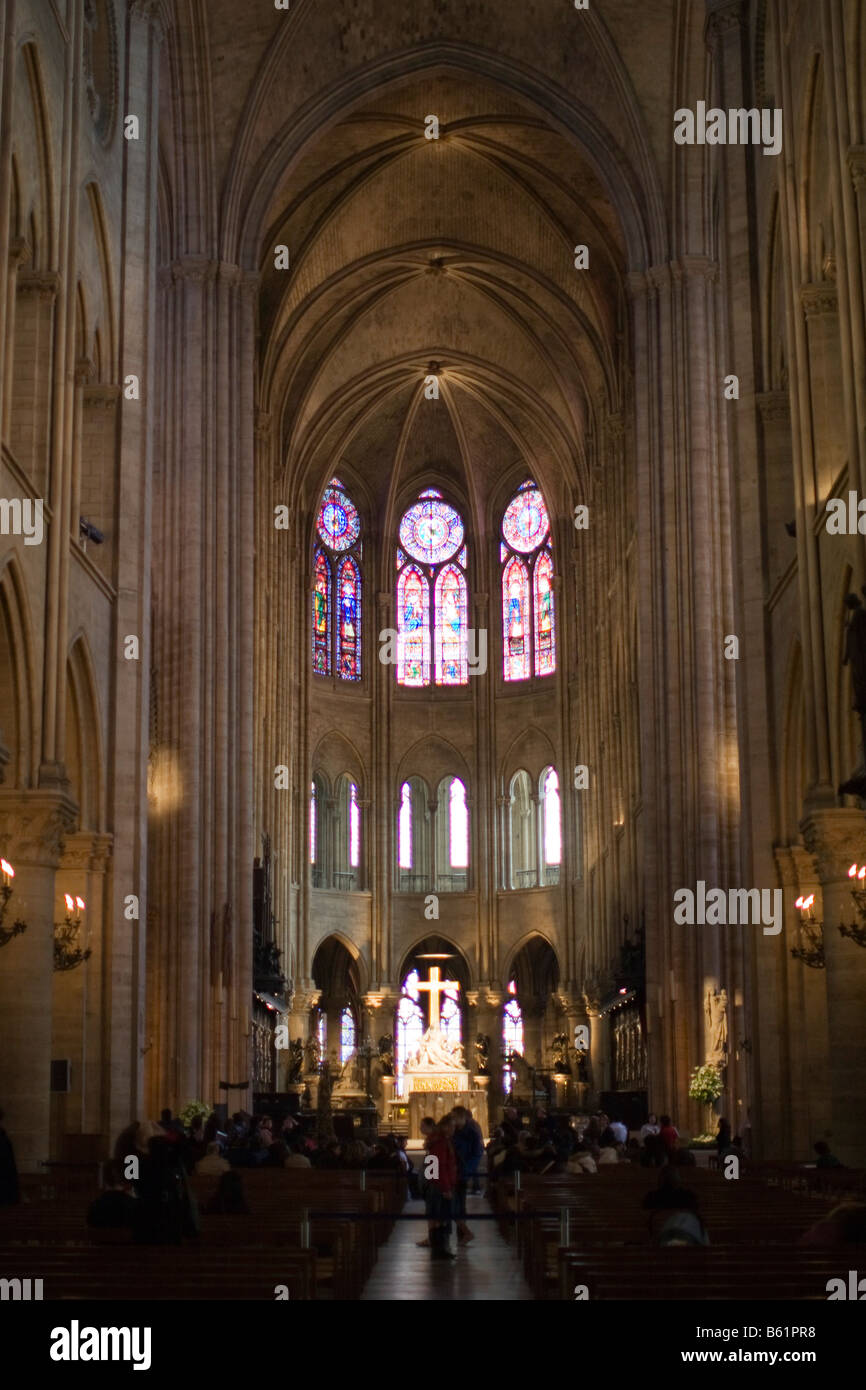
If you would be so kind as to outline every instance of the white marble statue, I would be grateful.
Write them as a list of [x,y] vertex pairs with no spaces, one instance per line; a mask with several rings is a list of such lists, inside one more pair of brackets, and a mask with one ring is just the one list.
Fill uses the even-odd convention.
[[709,1047],[709,1060],[718,1062],[727,1056],[728,1028],[727,1018],[728,998],[726,990],[722,989],[718,994],[709,989],[706,996],[705,1009],[708,1027]]
[[452,1050],[441,1030],[429,1028],[423,1036],[419,1047],[406,1064],[406,1072],[417,1072],[426,1071],[435,1072],[461,1070],[466,1070],[462,1055],[462,1046]]

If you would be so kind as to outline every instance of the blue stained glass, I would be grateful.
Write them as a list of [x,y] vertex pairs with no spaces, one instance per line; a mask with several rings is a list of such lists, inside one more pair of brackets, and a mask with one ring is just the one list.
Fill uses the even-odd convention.
[[434,565],[452,558],[462,546],[464,538],[464,527],[459,514],[448,503],[433,497],[427,497],[412,505],[404,515],[400,525],[400,543],[412,558],[427,564]]
[[358,538],[360,531],[360,519],[356,508],[347,495],[341,488],[330,486],[324,493],[320,506],[317,527],[320,538],[333,550],[340,552],[349,549]]
[[543,543],[549,533],[549,519],[543,496],[537,488],[531,488],[520,491],[510,504],[503,519],[503,535],[510,548],[525,554],[531,553]]

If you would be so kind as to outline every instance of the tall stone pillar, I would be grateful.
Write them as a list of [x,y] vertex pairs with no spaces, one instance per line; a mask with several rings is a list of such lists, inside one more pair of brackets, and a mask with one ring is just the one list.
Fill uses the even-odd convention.
[[39,1163],[49,1157],[50,1097],[49,1085],[52,1038],[53,948],[54,920],[60,920],[55,901],[55,873],[63,852],[65,837],[72,832],[76,818],[76,806],[63,791],[17,792],[0,788],[0,852],[15,868],[14,891],[7,910],[6,929],[18,918],[27,923],[27,930],[3,946],[0,962],[0,1016],[4,1041],[0,1050],[0,1095],[5,1113],[4,1125],[12,1139],[20,1172],[37,1172]]
[[839,808],[813,812],[803,822],[802,829],[807,848],[814,854],[822,893],[822,910],[826,976],[830,1077],[831,1147],[843,1163],[852,1167],[866,1167],[866,958],[866,950],[839,932],[839,924],[858,920],[848,871],[852,864],[866,864],[866,817],[857,809]]
[[502,991],[493,985],[486,985],[473,992],[470,1004],[477,1000],[470,1014],[470,1034],[467,1040],[466,1057],[471,1069],[475,1040],[480,1033],[489,1037],[488,1068],[491,1077],[488,1089],[489,1105],[489,1122],[491,1131],[500,1122],[503,1103],[502,1071],[503,1067],[502,1024],[502,1009],[504,998]]

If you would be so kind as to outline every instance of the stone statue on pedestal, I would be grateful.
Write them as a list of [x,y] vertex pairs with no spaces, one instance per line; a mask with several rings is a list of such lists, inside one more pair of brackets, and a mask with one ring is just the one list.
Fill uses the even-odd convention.
[[394,1076],[394,1039],[392,1035],[386,1034],[379,1039],[377,1047],[381,1070],[380,1074],[384,1076]]
[[318,1074],[322,1064],[321,1048],[317,1037],[312,1035],[308,1038],[304,1048],[304,1058],[305,1070],[307,1074]]
[[490,1039],[488,1035],[479,1033],[474,1044],[476,1057],[476,1075],[483,1076],[489,1075],[489,1069],[488,1065],[489,1061]]
[[289,1050],[288,1073],[288,1084],[295,1084],[300,1082],[304,1066],[304,1045],[302,1039],[298,1038],[291,1042]]
[[708,1027],[708,1048],[707,1061],[717,1065],[723,1063],[727,1057],[728,1024],[727,1019],[728,996],[726,990],[722,989],[718,994],[708,989],[705,1002],[705,1011]]

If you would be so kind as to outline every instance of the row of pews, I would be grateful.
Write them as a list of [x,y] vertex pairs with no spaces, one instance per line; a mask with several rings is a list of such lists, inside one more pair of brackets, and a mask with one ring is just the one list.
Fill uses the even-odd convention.
[[659,1247],[653,1237],[669,1212],[643,1210],[642,1197],[658,1185],[658,1171],[624,1164],[601,1167],[596,1175],[520,1175],[519,1184],[502,1180],[492,1186],[491,1200],[504,1236],[514,1243],[535,1299],[649,1299],[792,1300],[827,1299],[827,1280],[846,1275],[850,1261],[846,1251],[799,1247],[797,1239],[846,1195],[862,1201],[862,1173],[836,1174],[827,1182],[800,1186],[788,1172],[752,1171],[738,1179],[725,1179],[721,1172],[695,1168],[681,1169],[682,1185],[696,1192],[711,1244],[707,1247]]
[[243,1169],[243,1184],[248,1214],[207,1214],[204,1209],[218,1186],[216,1177],[192,1178],[190,1187],[200,1210],[200,1235],[171,1246],[137,1245],[127,1231],[97,1231],[86,1226],[86,1210],[96,1191],[91,1181],[25,1184],[25,1199],[19,1205],[0,1209],[0,1278],[43,1279],[43,1298],[111,1300],[275,1300],[357,1300],[406,1197],[403,1175],[372,1170]]

